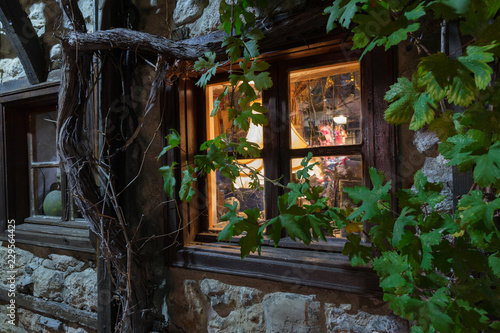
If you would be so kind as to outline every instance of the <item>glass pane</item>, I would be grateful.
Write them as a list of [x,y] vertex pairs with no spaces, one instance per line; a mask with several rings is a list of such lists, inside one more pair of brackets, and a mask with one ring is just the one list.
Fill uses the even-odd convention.
[[[310,164],[318,162],[319,164],[312,169],[310,178],[312,186],[321,186],[324,188],[323,197],[328,197],[330,206],[340,207],[345,208],[354,206],[352,200],[341,190],[345,187],[361,186],[362,182],[362,161],[360,155],[352,155],[348,156],[330,156],[312,157]],[[296,181],[296,172],[302,168],[301,163],[302,159],[299,158],[291,160],[292,174],[292,181]]]
[[30,117],[31,122],[30,131],[33,137],[33,158],[35,162],[42,162],[57,161],[56,146],[56,127],[57,111],[52,111],[52,112],[33,114]]
[[[214,107],[214,103],[229,85],[228,83],[208,85],[206,89],[207,99],[207,104],[206,108],[207,112],[207,127],[208,138],[212,139],[221,134],[225,133],[228,139],[232,142],[238,143],[240,142],[239,138],[246,137],[247,141],[257,143],[262,149],[263,145],[263,130],[261,125],[255,125],[250,122],[250,127],[248,131],[245,131],[234,125],[232,121],[229,121],[229,109],[232,101],[238,111],[242,111],[238,104],[238,100],[241,96],[237,88],[232,94],[230,88],[228,94],[221,100],[219,112],[214,117],[209,117]],[[261,92],[255,91],[257,95],[257,99],[251,103],[258,103],[262,104]]]
[[296,71],[292,71],[289,76],[289,96],[291,145],[291,149],[326,146],[361,144],[361,107],[359,62],[345,64],[326,66]]
[[[329,198],[328,202],[329,206],[336,207],[347,208],[356,206],[353,202],[343,190],[344,187],[353,187],[362,185],[362,159],[360,155],[352,155],[348,156],[329,156],[313,157],[309,164],[318,163],[310,173],[311,186],[320,186],[324,188],[321,196]],[[292,177],[292,181],[297,181],[296,172],[303,168],[300,163],[302,159],[291,159]],[[346,237],[345,230],[334,230],[334,238]]]
[[263,178],[259,177],[258,182],[261,189],[258,190],[252,189],[250,185],[253,180],[250,176],[252,171],[258,171],[263,174],[263,159],[242,159],[237,161],[243,166],[239,176],[234,183],[234,192],[232,189],[230,180],[224,177],[218,172],[212,172],[209,178],[209,186],[211,210],[210,218],[211,222],[211,227],[216,228],[224,228],[228,221],[220,222],[221,217],[228,212],[228,208],[223,205],[228,204],[232,205],[237,202],[239,215],[244,217],[243,211],[257,207],[261,212],[261,219],[265,217],[264,202],[264,192],[263,190],[264,182]]
[[33,215],[61,216],[61,196],[60,173],[59,168],[37,168],[33,169],[34,179],[34,193],[32,199],[34,202],[32,207],[34,210]]

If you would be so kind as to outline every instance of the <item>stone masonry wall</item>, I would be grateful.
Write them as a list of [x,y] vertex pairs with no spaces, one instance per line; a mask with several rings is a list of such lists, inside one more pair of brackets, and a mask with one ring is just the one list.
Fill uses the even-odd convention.
[[[60,68],[61,64],[61,48],[58,37],[70,28],[69,23],[65,15],[61,11],[59,6],[56,0],[20,0],[21,4],[32,23],[34,28],[38,35],[43,47],[49,67],[47,71],[52,71]],[[0,83],[20,79],[26,77],[23,66],[14,51],[3,29],[0,29]],[[93,31],[94,21],[94,0],[79,0],[78,3],[83,14],[89,31]]]
[[239,283],[224,283],[216,278],[194,277],[200,273],[193,272],[187,276],[174,274],[174,278],[184,277],[183,281],[175,280],[173,291],[168,300],[171,332],[202,332],[217,333],[221,332],[242,333],[246,332],[287,333],[329,333],[352,332],[365,333],[380,332],[401,333],[408,332],[408,322],[391,314],[381,300],[364,298],[356,295],[337,293],[331,291],[301,287],[292,288],[267,281],[258,281],[257,286],[248,279],[236,278]]
[[[94,261],[86,260],[78,260],[71,256],[51,253],[44,257],[38,256],[28,251],[16,247],[15,269],[11,269],[8,265],[8,255],[7,242],[0,246],[0,300],[0,331],[21,333],[30,332],[66,332],[77,333],[94,332],[94,328],[88,327],[97,317],[97,276]],[[15,319],[15,326],[10,323],[8,303],[12,298],[15,302],[16,308]],[[11,286],[8,278],[15,277],[15,286]],[[51,251],[39,249],[46,253]],[[15,295],[9,294],[14,290]]]

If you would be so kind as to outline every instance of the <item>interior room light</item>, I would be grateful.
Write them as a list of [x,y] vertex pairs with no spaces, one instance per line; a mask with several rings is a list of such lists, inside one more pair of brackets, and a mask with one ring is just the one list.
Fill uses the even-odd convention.
[[346,117],[342,115],[338,116],[333,118],[334,122],[341,125],[346,124],[347,120],[347,117]]

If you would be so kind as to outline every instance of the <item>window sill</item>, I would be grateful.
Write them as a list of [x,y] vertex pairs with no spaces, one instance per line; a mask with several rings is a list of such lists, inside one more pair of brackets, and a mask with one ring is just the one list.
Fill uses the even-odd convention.
[[[45,247],[89,253],[96,253],[92,245],[90,239],[90,235],[87,223],[83,220],[79,220],[63,222],[58,219],[43,217],[31,217],[26,219],[24,223],[15,225],[14,238],[15,242],[21,244],[26,244]],[[0,240],[4,241],[8,241],[10,235],[6,229],[0,236]]]
[[187,246],[177,252],[173,263],[174,267],[249,277],[296,284],[313,287],[317,287],[366,295],[380,296],[382,292],[379,286],[377,275],[369,268],[353,268],[348,259],[340,253],[284,248],[263,247],[260,257],[256,255],[251,255],[241,260],[239,247],[225,243],[195,243]]

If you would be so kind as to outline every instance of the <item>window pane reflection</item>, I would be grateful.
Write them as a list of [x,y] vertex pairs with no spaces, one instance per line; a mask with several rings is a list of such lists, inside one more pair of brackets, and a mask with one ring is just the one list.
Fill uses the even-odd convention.
[[[209,117],[214,107],[214,104],[219,96],[229,85],[229,83],[222,83],[220,84],[208,85],[206,89],[207,97],[207,107],[206,105],[208,123],[207,130],[209,139],[212,139],[224,133],[225,133],[230,142],[240,143],[240,138],[246,138],[247,141],[257,143],[262,149],[263,143],[263,134],[262,126],[251,123],[248,131],[244,131],[230,121],[228,117],[229,115],[228,110],[231,104],[235,105],[237,110],[241,112],[241,108],[238,105],[238,100],[241,96],[241,95],[237,88],[233,93],[230,87],[226,96],[221,100],[219,112],[214,117]],[[255,91],[257,95],[257,99],[251,103],[262,103],[261,91]]]
[[33,153],[35,162],[42,162],[57,161],[56,146],[56,127],[57,111],[51,111],[53,112],[40,113],[31,115],[31,122],[32,120],[31,130],[34,140]]
[[[313,157],[309,164],[320,163],[314,167],[310,173],[310,177],[311,185],[316,186],[322,186],[324,190],[321,196],[329,198],[328,203],[331,206],[345,208],[354,206],[352,200],[342,191],[344,187],[362,186],[362,160],[360,155],[352,155],[348,156],[329,156]],[[296,172],[302,169],[301,163],[302,159],[291,159],[292,177],[292,181],[297,181]]]
[[35,178],[35,183],[34,185],[35,189],[34,198],[35,202],[34,206],[35,210],[34,215],[61,216],[61,189],[59,168],[54,167],[52,168],[38,168],[34,169]]
[[291,71],[289,78],[289,96],[291,145],[292,149],[327,146],[361,144],[361,111],[359,63],[355,62],[339,65],[333,65],[295,71]]
[[[263,174],[263,159],[241,159],[237,161],[241,166],[240,177],[237,178],[234,184],[234,191],[233,191],[230,180],[221,175],[218,171],[216,173],[212,172],[210,176],[209,189],[211,196],[211,226],[214,228],[224,228],[228,221],[221,222],[220,218],[230,210],[224,204],[233,205],[235,201],[237,204],[237,214],[240,216],[246,216],[243,212],[247,209],[252,209],[256,206],[261,212],[261,218],[264,218],[264,190],[263,192],[264,180],[260,176],[257,181],[251,178],[252,171],[258,171]],[[253,181],[254,183],[254,188],[250,188]],[[258,185],[260,189],[253,189]]]

